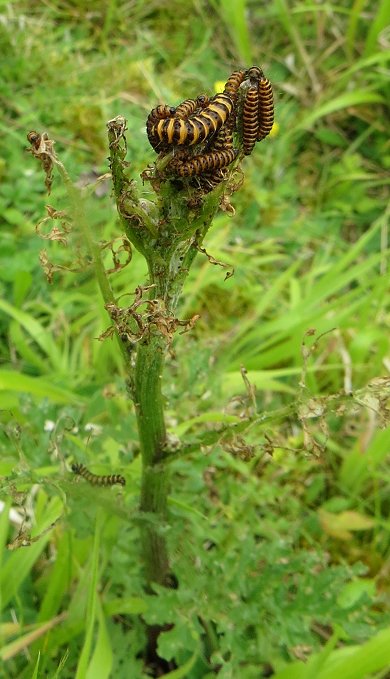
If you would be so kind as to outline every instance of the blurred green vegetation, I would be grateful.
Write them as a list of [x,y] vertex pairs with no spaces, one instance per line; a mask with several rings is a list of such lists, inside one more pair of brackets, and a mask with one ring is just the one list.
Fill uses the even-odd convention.
[[[387,111],[389,103],[389,5],[385,1],[326,3],[236,0],[95,0],[46,0],[0,2],[1,100],[0,195],[0,314],[1,500],[5,504],[0,515],[1,655],[3,677],[124,678],[144,676],[141,657],[145,641],[139,615],[150,624],[174,624],[160,638],[160,657],[176,663],[175,677],[256,678],[323,679],[383,677],[390,666],[389,619],[390,388],[388,242],[390,154]],[[203,92],[209,93],[236,68],[259,64],[275,86],[277,132],[243,161],[243,185],[232,198],[235,216],[221,211],[206,241],[207,252],[235,268],[235,275],[224,282],[224,271],[199,254],[186,286],[179,315],[202,314],[195,330],[177,339],[164,376],[169,428],[172,436],[202,435],[253,410],[253,391],[246,391],[240,370],[244,365],[250,384],[256,387],[255,408],[265,419],[242,439],[229,440],[172,463],[171,522],[168,535],[180,588],[149,597],[143,590],[139,562],[137,512],[140,465],[135,422],[126,393],[120,357],[114,339],[97,340],[110,325],[91,269],[74,272],[82,245],[74,232],[69,249],[38,237],[34,226],[46,216],[45,204],[66,210],[65,191],[56,176],[51,196],[46,196],[41,169],[25,151],[28,130],[47,131],[74,181],[83,184],[108,171],[105,123],[119,113],[127,117],[130,171],[135,180],[154,156],[143,127],[149,110],[158,103],[174,104]],[[98,240],[108,242],[121,234],[108,184],[92,187],[85,208]],[[75,458],[102,473],[122,472],[128,481],[124,495],[74,482],[68,470]],[[143,259],[135,252],[131,264],[110,277],[117,296],[131,293],[146,277]],[[49,286],[38,261],[42,248],[59,268]]]

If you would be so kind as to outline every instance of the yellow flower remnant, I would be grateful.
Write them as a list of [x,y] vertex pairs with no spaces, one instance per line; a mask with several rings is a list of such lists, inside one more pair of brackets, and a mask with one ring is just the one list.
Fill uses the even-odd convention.
[[225,86],[225,82],[223,81],[216,81],[214,84],[214,92],[216,93],[220,93],[224,91]]

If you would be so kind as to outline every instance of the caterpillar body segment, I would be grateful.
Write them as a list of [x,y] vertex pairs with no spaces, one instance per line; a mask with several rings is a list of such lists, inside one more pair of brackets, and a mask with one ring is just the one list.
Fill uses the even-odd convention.
[[237,99],[238,90],[240,86],[245,79],[246,75],[246,70],[237,70],[231,74],[226,83],[225,82],[224,92],[230,96],[235,103]]
[[188,99],[184,101],[176,107],[174,117],[181,118],[185,119],[204,108],[210,103],[210,98],[206,95],[200,95],[195,99]]
[[221,128],[221,129],[212,139],[208,145],[206,150],[207,152],[216,151],[220,151],[233,148],[233,132],[228,123]]
[[[207,147],[205,153],[219,152],[233,149],[233,134],[229,120],[213,138],[212,138]],[[198,176],[199,183],[204,193],[208,193],[220,184],[227,176],[227,166],[215,169],[211,171],[207,171]]]
[[153,122],[169,117],[175,114],[176,108],[168,105],[162,104],[154,108],[150,113],[147,120],[153,120]]
[[236,158],[238,154],[237,150],[233,148],[219,151],[214,151],[194,156],[188,160],[184,161],[174,161],[171,166],[175,173],[182,177],[186,176],[201,175],[206,172],[213,170],[224,168],[231,164]]
[[258,86],[259,100],[259,110],[258,112],[259,124],[257,136],[257,141],[260,141],[266,137],[271,131],[274,121],[274,107],[272,86],[268,78],[263,77],[259,82]]
[[242,124],[243,146],[244,154],[249,155],[252,151],[257,140],[259,125],[259,94],[257,85],[248,87],[243,105],[242,114]]
[[176,107],[174,117],[177,118],[181,118],[185,119],[191,115],[194,114],[198,106],[196,99],[186,99],[181,104]]
[[152,110],[147,118],[146,127],[148,139],[151,145],[155,151],[159,152],[161,150],[161,141],[154,131],[156,125],[160,121],[171,117],[175,114],[176,108],[166,105],[159,105]]
[[199,180],[200,185],[205,193],[209,192],[218,186],[226,177],[226,168],[216,170],[212,172],[207,172],[199,176],[198,180]]

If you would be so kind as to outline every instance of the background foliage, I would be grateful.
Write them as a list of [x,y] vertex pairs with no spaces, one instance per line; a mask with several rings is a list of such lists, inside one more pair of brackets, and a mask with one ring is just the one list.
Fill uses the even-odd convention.
[[[389,386],[388,195],[390,154],[385,110],[388,103],[389,7],[386,2],[325,3],[229,0],[127,0],[48,0],[44,2],[0,2],[1,79],[0,234],[0,299],[1,515],[1,657],[6,677],[141,677],[144,636],[139,614],[149,623],[175,624],[160,637],[160,656],[178,665],[171,677],[256,677],[382,678],[390,665],[389,576]],[[265,417],[244,439],[227,440],[172,463],[171,522],[168,536],[180,589],[145,596],[139,567],[137,511],[139,472],[135,423],[123,385],[121,360],[114,341],[97,339],[110,325],[91,269],[75,270],[83,245],[75,228],[69,248],[39,238],[34,229],[48,204],[64,210],[64,190],[57,180],[48,199],[39,168],[24,151],[28,130],[47,130],[74,180],[82,185],[107,172],[105,122],[120,113],[127,117],[130,170],[135,179],[154,158],[143,127],[148,111],[158,102],[173,104],[202,92],[211,93],[235,68],[259,64],[275,86],[277,130],[242,165],[246,180],[232,199],[236,216],[221,212],[206,242],[208,252],[235,267],[235,276],[224,282],[224,271],[199,255],[185,289],[180,315],[202,314],[194,332],[178,338],[164,378],[170,431],[173,436],[205,435],[253,410]],[[92,187],[85,207],[98,240],[107,242],[121,234],[107,181]],[[71,478],[68,462],[79,460],[101,473],[120,472],[127,477],[126,491],[92,488]],[[146,275],[142,259],[135,252],[131,264],[111,277],[117,295],[131,293]],[[62,266],[49,286],[39,264],[39,252],[45,247],[50,260]],[[241,365],[255,391],[244,387]]]

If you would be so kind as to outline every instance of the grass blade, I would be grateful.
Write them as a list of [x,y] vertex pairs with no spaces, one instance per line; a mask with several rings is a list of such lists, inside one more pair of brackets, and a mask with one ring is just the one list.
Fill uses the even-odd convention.
[[381,95],[371,91],[362,89],[345,93],[331,100],[326,102],[307,114],[293,129],[290,133],[300,130],[309,128],[318,120],[332,113],[351,107],[366,104],[384,103],[385,99]]
[[85,627],[86,625],[86,631],[84,643],[80,656],[77,668],[76,679],[87,679],[88,663],[91,651],[94,628],[95,627],[97,603],[97,587],[98,579],[99,557],[100,541],[102,526],[102,512],[98,509],[96,517],[94,540],[91,557],[89,571],[89,582],[88,597]]
[[113,662],[113,653],[103,611],[99,600],[97,598],[98,608],[98,630],[95,648],[87,670],[86,679],[95,679],[99,676],[99,679],[110,679]]

